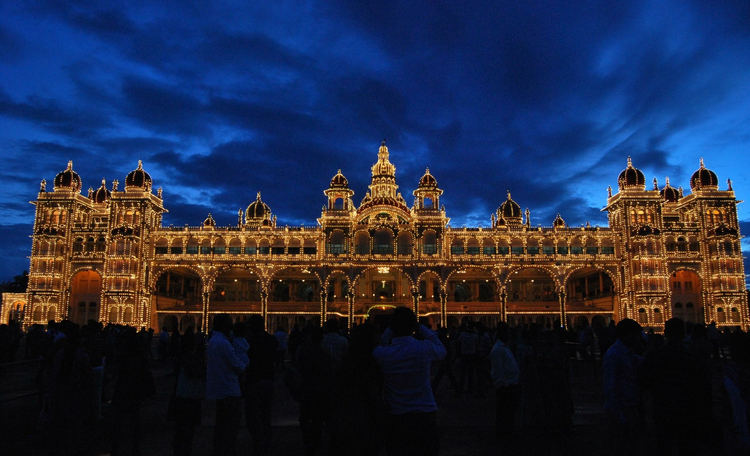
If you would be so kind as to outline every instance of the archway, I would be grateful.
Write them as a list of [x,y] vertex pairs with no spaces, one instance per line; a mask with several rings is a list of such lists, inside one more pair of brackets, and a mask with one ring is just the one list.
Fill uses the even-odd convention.
[[364,322],[368,317],[369,309],[375,307],[400,306],[413,307],[412,289],[413,284],[407,275],[399,269],[391,267],[373,267],[364,271],[357,276],[352,287],[355,294],[354,309],[354,320],[358,323]]
[[536,323],[540,316],[544,316],[546,324],[558,318],[560,313],[557,289],[557,283],[550,272],[541,268],[525,268],[514,271],[506,280],[506,310],[508,324],[515,325]]
[[283,327],[287,332],[291,330],[290,326],[301,317],[308,319],[318,319],[321,312],[321,286],[317,275],[303,268],[295,267],[289,267],[275,272],[268,286],[268,299],[267,320],[268,328],[274,330],[279,327]]
[[244,312],[262,313],[262,303],[261,299],[262,285],[260,276],[253,271],[242,268],[229,268],[221,271],[214,281],[213,289],[210,294],[209,309],[211,313],[227,313],[231,314]]
[[489,270],[474,267],[457,270],[449,275],[445,288],[447,294],[446,315],[454,315],[460,320],[466,316],[471,316],[474,321],[482,320],[490,322],[494,327],[500,319],[501,313],[501,304],[495,278]]
[[157,311],[184,312],[192,311],[200,312],[202,308],[202,281],[199,275],[194,271],[188,268],[180,267],[169,269],[160,273],[156,281],[155,288],[152,299]]
[[683,321],[697,323],[704,323],[703,313],[700,305],[702,288],[700,278],[696,272],[689,270],[684,269],[671,272],[670,281],[672,316],[682,319]]
[[74,322],[82,326],[90,320],[98,321],[101,305],[102,277],[98,272],[93,270],[84,270],[76,273],[72,280],[70,303],[71,306],[69,319]]
[[574,325],[579,317],[584,317],[590,322],[597,316],[609,319],[616,317],[614,313],[618,306],[619,298],[616,292],[614,283],[610,275],[605,271],[596,268],[586,267],[573,272],[567,279],[565,284],[567,325]]

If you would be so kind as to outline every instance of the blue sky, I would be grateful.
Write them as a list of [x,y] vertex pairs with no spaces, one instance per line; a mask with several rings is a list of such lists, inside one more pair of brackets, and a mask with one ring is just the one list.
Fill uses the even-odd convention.
[[[729,177],[739,199],[750,199],[750,3],[746,1],[668,0],[615,2],[575,1],[301,1],[255,2],[130,0],[126,2],[36,1],[0,2],[0,144],[4,165],[0,171],[0,236],[4,237],[0,281],[27,270],[35,200],[41,178],[49,182],[72,160],[85,189],[126,177],[140,159],[164,194],[167,224],[198,225],[210,211],[220,225],[236,224],[238,210],[253,201],[258,190],[283,225],[314,224],[326,199],[322,192],[340,167],[360,203],[382,138],[387,138],[400,189],[408,200],[427,166],[445,192],[442,199],[453,226],[488,226],[491,213],[506,199],[506,189],[523,208],[530,208],[532,224],[550,225],[558,211],[570,225],[606,225],[606,214],[600,211],[629,155],[648,178],[689,189],[689,177],[698,167],[700,157],[719,177],[723,190]],[[740,204],[741,232],[750,231],[750,208]]]

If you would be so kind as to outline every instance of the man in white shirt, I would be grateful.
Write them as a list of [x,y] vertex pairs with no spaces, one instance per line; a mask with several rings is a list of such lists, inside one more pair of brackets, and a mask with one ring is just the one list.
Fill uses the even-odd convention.
[[236,452],[236,441],[241,419],[241,396],[239,376],[244,372],[248,364],[247,357],[242,357],[237,351],[231,342],[232,318],[227,313],[214,316],[212,337],[208,340],[207,357],[206,400],[217,400],[217,408],[214,432],[213,451],[213,456],[234,456]]
[[[447,355],[447,351],[434,332],[422,325],[418,325],[414,311],[405,307],[399,307],[394,310],[391,327],[384,332],[382,339],[385,345],[374,349],[372,356],[381,366],[384,381],[383,395],[388,411],[386,448],[388,455],[437,455],[439,451],[439,435],[437,430],[436,413],[437,409],[430,382],[430,366],[432,362],[441,360]],[[418,340],[412,337],[415,331],[425,340]]]
[[513,354],[507,345],[510,337],[508,325],[504,323],[500,323],[497,328],[497,341],[490,352],[491,368],[491,375],[497,398],[497,406],[496,435],[498,439],[512,438],[514,433],[515,412],[518,406],[520,370]]

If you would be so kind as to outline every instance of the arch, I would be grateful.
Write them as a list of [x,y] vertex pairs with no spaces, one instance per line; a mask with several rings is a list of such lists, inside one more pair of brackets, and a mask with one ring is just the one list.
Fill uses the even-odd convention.
[[427,255],[434,255],[438,253],[437,237],[437,233],[433,230],[427,230],[422,233],[421,244],[422,242],[422,254]]
[[417,279],[419,298],[420,302],[419,307],[419,311],[420,315],[434,315],[436,320],[439,321],[438,317],[441,311],[441,298],[442,282],[438,273],[432,270],[428,270],[421,273]]
[[394,234],[392,230],[388,228],[380,228],[375,231],[373,238],[373,247],[372,254],[379,254],[392,255],[394,252]]
[[479,240],[474,237],[472,237],[467,240],[466,249],[466,253],[470,255],[478,255],[481,253],[481,249]]
[[454,238],[451,242],[451,255],[463,255],[465,252],[464,247],[464,243],[463,239],[458,238]]
[[198,311],[202,309],[202,303],[203,279],[198,271],[189,267],[175,265],[155,272],[152,278],[152,302],[157,310],[190,311]]
[[228,244],[228,253],[232,255],[239,255],[243,253],[242,246],[242,240],[236,237],[232,237],[234,238],[231,238]]
[[484,237],[482,240],[482,251],[483,255],[495,255],[497,252],[497,247],[495,241],[490,237]]
[[[278,317],[283,316],[289,320],[294,320],[294,315],[319,315],[321,311],[321,281],[318,275],[300,267],[287,267],[274,271],[269,281],[268,288],[268,313]],[[279,323],[274,319],[273,326]]]
[[400,231],[397,237],[397,254],[402,255],[412,255],[413,238],[412,234],[407,231]]
[[[348,250],[346,240],[346,236],[342,230],[335,230],[330,233],[328,240],[327,247],[327,253],[331,254],[336,255],[346,254]],[[368,242],[369,245],[369,239]]]
[[325,281],[326,299],[326,313],[334,313],[341,317],[348,317],[348,307],[350,288],[350,280],[345,272],[337,270],[330,273]]
[[298,255],[302,253],[301,246],[302,244],[300,239],[296,237],[291,237],[288,241],[286,249],[288,255]]
[[642,325],[644,325],[648,323],[648,316],[645,308],[639,308],[638,311],[638,323]]
[[468,267],[451,271],[445,281],[445,291],[447,295],[446,310],[447,315],[492,315],[499,317],[501,309],[501,305],[498,292],[499,288],[497,280],[490,269],[479,267]]
[[[701,302],[702,285],[699,273],[695,269],[687,267],[678,267],[671,272],[669,279],[669,288],[671,291],[671,303],[672,315],[686,321],[694,323],[704,323],[704,318],[702,312],[691,304],[694,302]],[[690,308],[686,306],[682,308],[677,308],[676,303],[691,303]]]
[[127,325],[133,323],[133,317],[134,313],[133,310],[133,306],[125,306],[123,310],[123,323]]
[[413,303],[412,291],[416,288],[411,276],[399,267],[383,266],[372,266],[362,270],[353,278],[351,289],[355,295],[354,304],[354,310],[355,321],[362,322],[367,316],[367,309],[373,306],[391,305],[412,307]]
[[368,255],[370,252],[370,245],[371,241],[369,233],[365,231],[358,231],[355,235],[355,253],[361,255]]
[[[93,269],[80,269],[75,271],[71,279],[70,298],[71,303],[78,303],[78,305],[71,305],[71,313],[68,317],[70,320],[82,326],[90,320],[98,321],[100,317],[99,312],[101,307],[102,277],[98,271]],[[85,304],[80,307],[80,303]]]
[[252,268],[246,267],[228,266],[219,270],[213,278],[209,295],[209,306],[211,310],[216,312],[233,313],[239,311],[262,312],[261,295],[264,290],[262,276]]

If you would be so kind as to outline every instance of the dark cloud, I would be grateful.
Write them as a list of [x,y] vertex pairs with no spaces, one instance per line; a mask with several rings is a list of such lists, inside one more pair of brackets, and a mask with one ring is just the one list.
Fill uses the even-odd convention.
[[30,235],[33,228],[33,224],[22,224],[0,225],[0,236],[3,240],[3,264],[0,276],[0,281],[10,280],[16,275],[20,275],[24,270],[29,271],[29,261],[28,257],[31,251],[31,242]]

